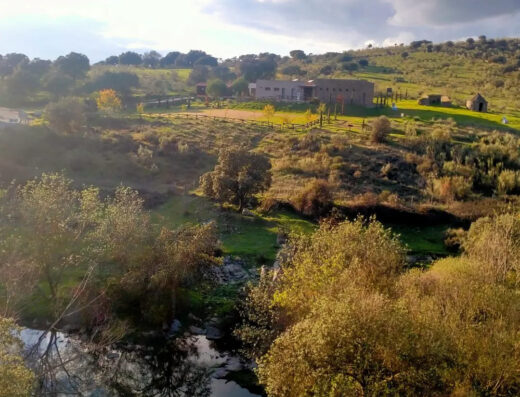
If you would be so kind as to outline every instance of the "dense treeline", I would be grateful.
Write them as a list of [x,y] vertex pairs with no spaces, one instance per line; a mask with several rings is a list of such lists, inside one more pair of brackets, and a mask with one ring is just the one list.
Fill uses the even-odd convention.
[[[222,61],[200,50],[192,50],[186,53],[175,51],[162,55],[155,50],[141,54],[130,51],[111,56],[91,67],[89,60],[85,55],[72,52],[53,61],[35,58],[31,60],[24,54],[11,53],[0,56],[0,90],[3,94],[4,104],[44,103],[65,95],[85,95],[100,89],[113,89],[123,95],[128,95],[139,88],[148,94],[189,91],[188,87],[198,83],[219,81],[227,84],[224,89],[215,90],[214,96],[233,94],[240,95],[247,92],[247,83],[264,78],[274,78],[278,75],[288,78],[344,77],[358,73],[381,73],[391,75],[396,88],[402,84],[413,96],[424,92],[422,87],[444,87],[447,93],[455,96],[472,88],[471,92],[485,89],[488,95],[501,96],[517,100],[520,75],[520,39],[488,39],[481,35],[477,40],[470,38],[465,41],[434,44],[427,40],[415,41],[407,45],[339,52],[329,52],[321,55],[307,54],[300,50],[291,51],[290,56],[281,56],[270,53],[248,54]],[[154,75],[148,75],[136,72],[135,68],[158,69],[170,72]],[[189,79],[183,82],[176,73],[174,69],[191,69]]]

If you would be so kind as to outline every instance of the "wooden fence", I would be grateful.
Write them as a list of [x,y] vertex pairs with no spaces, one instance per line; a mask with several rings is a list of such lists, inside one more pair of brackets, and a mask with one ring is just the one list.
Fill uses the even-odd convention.
[[239,124],[246,124],[259,126],[274,129],[288,129],[298,131],[305,131],[312,127],[319,125],[319,119],[303,124],[295,123],[276,123],[268,121],[249,119],[245,119],[228,117],[208,115],[199,113],[172,113],[167,116],[179,119],[209,119],[227,122],[233,122]]

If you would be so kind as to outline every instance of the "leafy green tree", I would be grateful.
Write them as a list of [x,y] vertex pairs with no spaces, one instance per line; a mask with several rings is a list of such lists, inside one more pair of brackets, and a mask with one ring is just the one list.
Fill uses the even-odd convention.
[[204,55],[197,59],[194,63],[194,65],[203,65],[215,67],[218,65],[218,59],[209,55]]
[[68,94],[71,90],[74,85],[73,79],[69,76],[56,70],[52,70],[45,76],[43,80],[44,88],[53,95],[55,99]]
[[237,79],[236,79],[231,86],[231,88],[234,94],[240,96],[244,95],[248,93],[248,82],[242,77]]
[[297,75],[299,76],[307,74],[305,73],[307,72],[303,70],[297,65],[290,65],[281,69],[281,73],[285,74],[286,75]]
[[126,96],[131,93],[132,89],[140,87],[139,77],[135,73],[127,72],[115,72],[107,71],[97,76],[90,82],[86,85],[86,89],[91,92],[106,89],[111,89],[121,93]]
[[44,118],[49,124],[51,128],[63,133],[70,134],[80,131],[86,122],[85,106],[83,100],[73,97],[64,97],[55,102],[52,102],[46,106],[44,113]]
[[32,73],[25,69],[18,68],[9,76],[5,80],[4,84],[6,91],[6,93],[17,101],[20,102],[27,98],[30,95],[35,93],[40,87],[40,81],[38,77]]
[[188,82],[191,84],[195,84],[199,83],[206,82],[209,76],[210,72],[208,67],[203,65],[196,65],[191,71],[188,78]]
[[61,56],[54,61],[54,65],[63,73],[69,76],[74,80],[85,77],[90,68],[90,62],[87,56],[79,53],[72,52],[65,56]]
[[25,65],[29,62],[29,58],[25,54],[15,53],[9,53],[0,58],[0,77],[4,78],[10,75],[14,72],[17,67]]
[[208,82],[208,83],[206,91],[211,97],[218,98],[225,96],[228,90],[227,86],[222,80],[218,79],[213,79]]
[[192,67],[195,65],[198,60],[209,55],[205,52],[200,50],[190,50],[186,55],[185,53],[184,61],[187,66]]
[[219,154],[218,162],[213,171],[207,173],[202,176],[200,180],[200,184],[204,194],[222,203],[229,202],[238,205],[238,210],[241,211],[246,203],[254,194],[267,190],[271,184],[270,162],[268,158],[262,154],[252,153],[242,149],[223,149]]
[[162,58],[161,54],[156,51],[152,50],[143,54],[142,61],[142,62],[145,67],[154,68],[158,67],[160,63],[161,58]]
[[247,55],[239,58],[238,68],[239,74],[243,77],[249,82],[253,82],[259,79],[265,78],[266,79],[273,78],[275,77],[277,65],[274,57],[266,55],[265,56]]
[[333,73],[334,71],[334,67],[331,65],[324,65],[320,70],[320,74],[327,75],[329,75]]
[[131,51],[127,51],[119,55],[119,63],[123,65],[130,65],[137,66],[142,64],[142,59],[141,55],[135,52]]
[[306,58],[306,55],[304,51],[300,50],[293,50],[289,53],[291,57],[297,60],[302,60]]
[[104,62],[108,65],[115,65],[119,64],[119,57],[114,55],[107,57]]
[[37,58],[35,58],[28,63],[23,66],[23,70],[24,69],[35,76],[39,79],[43,77],[50,69],[52,65],[52,62],[48,60],[44,60]]
[[173,51],[175,52],[170,52],[161,59],[160,63],[161,67],[173,67],[178,56],[182,54],[181,53],[177,51]]

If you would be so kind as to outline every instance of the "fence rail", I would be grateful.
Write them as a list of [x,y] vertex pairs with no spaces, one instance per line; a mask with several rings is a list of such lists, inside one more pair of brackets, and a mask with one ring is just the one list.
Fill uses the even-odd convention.
[[288,129],[298,131],[304,131],[314,126],[319,125],[319,120],[314,120],[304,124],[294,123],[276,123],[268,121],[257,120],[251,119],[245,119],[229,117],[208,115],[207,114],[193,113],[172,113],[167,116],[179,119],[209,119],[222,121],[229,122],[233,122],[239,124],[249,124],[259,126],[261,126],[272,129]]

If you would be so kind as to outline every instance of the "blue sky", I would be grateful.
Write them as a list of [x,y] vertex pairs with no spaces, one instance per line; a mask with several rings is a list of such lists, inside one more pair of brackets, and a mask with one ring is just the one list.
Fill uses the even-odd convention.
[[127,50],[143,51],[154,49],[164,54],[171,50],[186,51],[193,49],[202,49],[218,57],[225,58],[248,53],[273,52],[284,55],[293,49],[302,49],[307,52],[319,53],[364,47],[368,44],[387,45],[421,39],[439,41],[464,39],[484,34],[490,37],[520,37],[520,0],[149,0],[145,1],[123,0],[0,0],[0,54],[11,52],[22,52],[32,57],[53,58],[71,51],[83,52],[94,62]]

